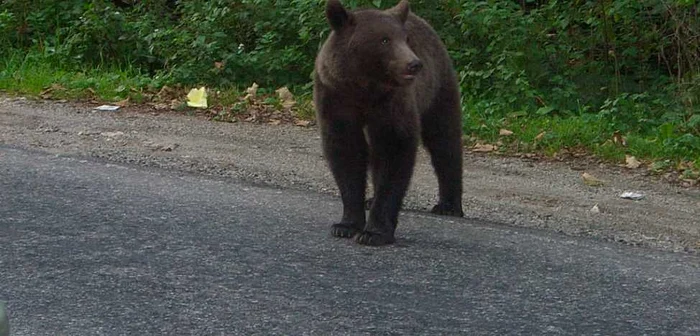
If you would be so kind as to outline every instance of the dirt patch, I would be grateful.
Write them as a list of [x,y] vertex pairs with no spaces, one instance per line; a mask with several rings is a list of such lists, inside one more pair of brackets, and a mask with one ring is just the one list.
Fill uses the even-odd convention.
[[[88,156],[119,162],[222,176],[283,187],[337,193],[335,185],[322,157],[317,129],[286,124],[221,123],[211,122],[206,116],[172,112],[155,112],[139,107],[126,107],[116,112],[94,111],[92,105],[36,101],[13,98],[0,98],[0,144],[24,148],[38,149],[59,155]],[[632,245],[695,253],[700,249],[700,189],[673,185],[639,171],[600,164],[594,160],[550,161],[502,157],[466,152],[464,178],[464,209],[467,217],[508,225],[552,230],[575,236],[588,236]],[[426,154],[421,151],[405,207],[412,210],[426,210],[436,202],[437,184]],[[584,171],[604,181],[603,186],[587,186],[580,176]],[[618,196],[625,191],[636,191],[645,195],[644,199],[637,201],[623,199]]]

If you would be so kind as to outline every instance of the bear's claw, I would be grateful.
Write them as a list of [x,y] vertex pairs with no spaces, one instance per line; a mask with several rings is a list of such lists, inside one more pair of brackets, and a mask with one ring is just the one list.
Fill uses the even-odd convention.
[[331,235],[335,237],[342,238],[352,238],[356,233],[360,231],[351,224],[347,223],[339,223],[337,224],[333,224],[331,230]]
[[358,244],[370,246],[379,246],[393,244],[395,241],[394,235],[389,233],[381,234],[364,231],[355,236],[355,240]]
[[461,206],[455,206],[451,204],[447,203],[439,203],[432,208],[431,213],[439,215],[451,216],[458,217],[464,217],[464,213],[461,208]]

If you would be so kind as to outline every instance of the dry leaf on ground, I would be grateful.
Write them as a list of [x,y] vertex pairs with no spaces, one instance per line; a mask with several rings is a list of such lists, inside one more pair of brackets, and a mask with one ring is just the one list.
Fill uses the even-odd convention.
[[278,97],[281,101],[282,106],[286,109],[288,109],[292,107],[296,104],[296,102],[293,95],[287,87],[283,87],[276,90]]
[[175,90],[165,85],[156,93],[155,97],[159,100],[168,101],[166,100],[171,100],[177,97],[178,96],[175,91]]
[[311,122],[307,120],[297,120],[295,123],[296,126],[307,127],[309,126]]
[[124,99],[115,103],[113,104],[117,106],[123,107],[127,106],[129,104],[130,98],[125,98],[127,99]]
[[52,84],[51,86],[43,90],[39,95],[40,97],[44,99],[51,99],[54,91],[58,91],[65,90],[65,88],[59,84]]
[[471,149],[473,153],[474,152],[491,152],[497,150],[497,146],[489,144],[477,144]]
[[165,103],[149,103],[149,105],[153,107],[156,110],[163,110],[170,109],[170,105],[169,105]]
[[246,89],[246,95],[244,98],[244,100],[254,100],[256,97],[257,91],[259,87],[259,85],[258,84],[254,82],[250,87]]
[[85,90],[89,95],[92,99],[93,98],[97,96],[96,91],[92,88],[86,88]]
[[546,133],[547,132],[542,131],[544,132],[539,133],[535,138],[536,141],[538,141],[542,140]]
[[506,129],[500,129],[499,134],[499,135],[504,136],[509,136],[514,134],[514,132]]
[[620,145],[626,147],[627,145],[626,138],[621,135],[619,131],[615,131],[612,139],[614,144]]
[[640,167],[641,166],[641,162],[637,160],[634,156],[628,155],[626,155],[625,158],[626,163],[625,166],[626,168],[635,169]]
[[601,180],[594,176],[588,173],[584,172],[582,175],[582,178],[585,184],[589,186],[602,186],[605,182],[606,181]]
[[50,99],[52,96],[53,89],[52,88],[48,88],[40,92],[39,96],[44,99]]

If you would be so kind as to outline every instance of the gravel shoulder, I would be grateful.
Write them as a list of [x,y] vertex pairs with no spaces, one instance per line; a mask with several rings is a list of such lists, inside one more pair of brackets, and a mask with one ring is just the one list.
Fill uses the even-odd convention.
[[[200,117],[173,113],[156,113],[135,107],[113,112],[92,111],[92,106],[0,97],[0,145],[39,150],[58,155],[98,158],[118,163],[126,163],[194,173],[214,175],[280,187],[337,194],[335,185],[322,157],[317,129],[285,125],[263,125],[247,123],[216,123]],[[554,231],[573,236],[584,236],[670,251],[696,253],[700,250],[700,189],[675,186],[635,172],[593,164],[557,162],[536,162],[513,158],[465,153],[464,190],[464,209],[467,217],[515,227],[527,227]],[[409,193],[405,202],[406,210],[424,211],[436,202],[437,185],[426,153],[421,150]],[[607,182],[602,187],[585,186],[580,177],[583,170]],[[625,200],[618,196],[624,191],[637,191],[647,195],[642,201]],[[597,203],[600,213],[590,211]]]

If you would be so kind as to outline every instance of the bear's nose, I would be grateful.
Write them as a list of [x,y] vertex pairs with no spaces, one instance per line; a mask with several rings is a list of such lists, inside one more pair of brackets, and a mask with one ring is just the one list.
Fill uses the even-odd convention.
[[411,61],[407,66],[408,73],[415,74],[421,70],[423,66],[422,62],[419,60],[418,59]]

